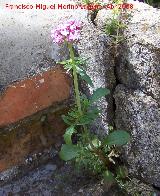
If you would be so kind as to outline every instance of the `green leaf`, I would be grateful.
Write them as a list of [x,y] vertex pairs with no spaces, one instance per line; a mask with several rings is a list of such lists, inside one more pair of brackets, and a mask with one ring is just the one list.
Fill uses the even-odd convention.
[[77,66],[82,65],[84,66],[87,62],[87,60],[90,58],[87,58],[75,57],[75,63]]
[[99,147],[101,145],[101,141],[97,138],[94,138],[92,141],[93,146],[95,147]]
[[69,144],[63,144],[61,148],[61,150],[59,154],[60,158],[65,161],[67,161],[71,160],[77,156],[79,152],[79,148],[75,145]]
[[127,144],[130,140],[130,134],[127,132],[122,130],[119,130],[115,131],[109,134],[104,140],[104,144],[106,145],[113,146],[111,145],[121,146]]
[[62,118],[65,123],[69,125],[72,125],[71,121],[70,123],[70,118],[64,115],[62,115]]
[[63,65],[64,69],[68,71],[70,71],[71,70],[73,66],[72,63],[72,59],[67,60],[60,62],[56,63],[59,64]]
[[98,116],[100,112],[99,110],[95,108],[96,109],[94,109],[90,111],[89,111],[80,118],[78,123],[76,124],[79,125],[84,125],[92,123]]
[[101,98],[109,94],[110,92],[110,90],[105,88],[99,88],[94,91],[93,92],[93,93],[90,99],[92,103],[97,101]]
[[67,70],[68,73],[73,67],[72,64],[66,64],[63,66],[65,70]]
[[[94,138],[91,142],[92,142],[92,145],[96,148],[97,148],[101,146],[101,142],[98,138]],[[92,147],[89,143],[89,149],[92,149]]]
[[128,171],[126,167],[124,166],[119,166],[116,171],[117,177],[123,179],[127,177],[128,175]]
[[80,69],[79,68],[79,73],[82,79],[88,83],[86,84],[88,84],[92,87],[94,87],[93,83],[91,79],[86,73],[84,70]]
[[71,109],[68,113],[68,119],[69,117],[71,122],[74,121],[79,118],[80,115],[78,109],[76,105],[73,109],[72,107]]
[[87,95],[82,94],[81,98],[82,108],[82,109],[84,112],[87,111],[90,106],[91,106],[90,101],[86,96]]
[[103,175],[105,181],[107,182],[111,182],[111,183],[115,182],[115,179],[113,173],[108,170],[106,170]]
[[86,125],[91,123],[92,121],[93,123],[93,119],[87,116],[88,115],[83,115],[85,116],[82,116],[77,124],[78,125]]
[[74,127],[75,126],[70,126],[72,127],[67,128],[65,134],[64,135],[64,139],[66,144],[72,144],[72,139],[71,138],[73,133],[77,132],[76,131]]

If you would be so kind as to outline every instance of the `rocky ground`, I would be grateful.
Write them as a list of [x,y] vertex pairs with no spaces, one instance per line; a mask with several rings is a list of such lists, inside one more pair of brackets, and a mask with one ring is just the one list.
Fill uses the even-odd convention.
[[4,185],[0,187],[0,196],[152,196],[150,195],[156,196],[160,195],[156,190],[149,186],[143,183],[136,179],[132,179],[131,181],[127,183],[127,192],[116,185],[111,186],[108,184],[104,184],[101,180],[83,173],[84,172],[77,172],[74,167],[69,164],[63,164],[61,160],[57,157],[56,159],[48,161],[47,163],[34,169],[22,177],[11,181]]
[[13,195],[16,196],[66,196],[73,195],[71,196],[82,195],[90,195],[99,196],[104,194],[105,192],[101,184],[98,180],[94,178],[88,177],[84,174],[75,172],[72,166],[67,164],[63,165],[61,161],[57,158],[58,162],[52,161],[48,162],[42,166],[38,167],[21,178],[18,179],[4,185],[0,188],[0,195],[3,196]]

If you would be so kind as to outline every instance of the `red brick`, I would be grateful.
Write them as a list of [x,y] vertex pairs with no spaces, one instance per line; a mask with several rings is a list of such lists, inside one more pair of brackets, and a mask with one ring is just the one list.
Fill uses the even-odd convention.
[[31,78],[23,80],[24,81],[17,82],[8,87],[6,91],[4,93],[0,98],[0,127],[13,123],[17,122],[19,120],[31,115],[52,105],[58,102],[61,102],[69,98],[71,89],[70,90],[71,82],[69,78],[61,67],[56,67],[56,68],[35,76]]

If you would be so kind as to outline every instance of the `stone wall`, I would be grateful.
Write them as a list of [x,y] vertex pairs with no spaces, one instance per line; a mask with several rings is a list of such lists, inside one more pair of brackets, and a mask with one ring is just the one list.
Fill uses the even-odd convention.
[[[129,165],[130,173],[148,183],[153,184],[158,187],[160,187],[160,133],[160,110],[159,106],[160,100],[160,22],[160,10],[143,3],[135,3],[135,8],[130,12],[131,16],[126,20],[127,28],[123,31],[124,39],[118,50],[118,57],[116,58],[115,71],[115,76],[117,81],[117,85],[114,94],[116,108],[115,113],[115,124],[117,129],[128,130],[132,136],[131,144],[125,148],[125,159]],[[96,20],[97,25],[102,28],[105,23],[105,20],[110,17],[110,11],[102,10],[98,12]]]
[[160,10],[154,9],[152,7],[146,6],[146,10],[136,10],[131,18],[127,29],[125,30],[124,34],[126,41],[121,47],[120,52],[119,63],[117,67],[116,66],[118,80],[121,85],[118,85],[115,92],[116,112],[116,126],[120,129],[126,129],[130,131],[132,135],[132,143],[126,150],[127,161],[130,166],[130,172],[149,183],[160,187],[160,114],[160,110],[159,106],[160,102],[160,22]]

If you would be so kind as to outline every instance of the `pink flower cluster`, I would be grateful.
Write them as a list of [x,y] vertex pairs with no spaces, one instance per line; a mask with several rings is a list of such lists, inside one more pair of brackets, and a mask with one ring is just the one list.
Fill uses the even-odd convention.
[[58,26],[57,28],[52,30],[51,32],[51,36],[53,40],[53,42],[60,44],[64,42],[65,41],[72,43],[78,41],[80,37],[81,23],[80,21],[74,20],[72,19],[63,24]]

